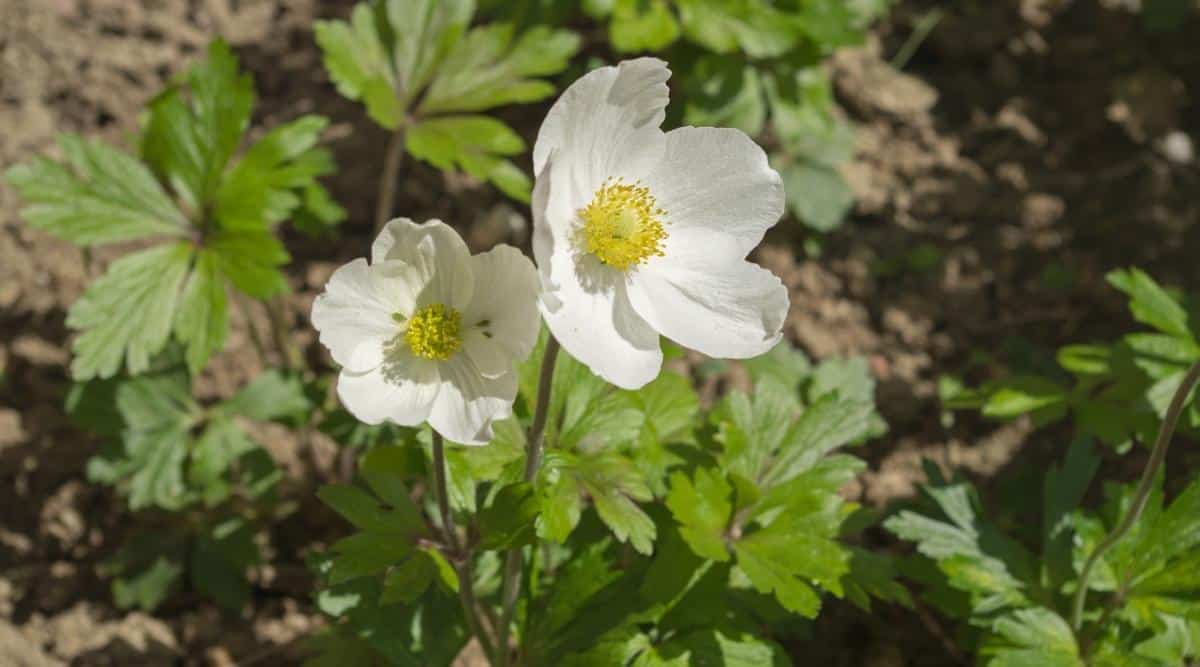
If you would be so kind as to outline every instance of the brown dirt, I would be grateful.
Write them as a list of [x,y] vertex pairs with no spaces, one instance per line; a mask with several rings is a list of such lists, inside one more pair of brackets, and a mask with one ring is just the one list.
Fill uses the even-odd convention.
[[[1128,11],[1085,2],[1030,0],[960,4],[905,0],[863,49],[842,52],[831,65],[839,100],[859,130],[859,155],[845,172],[860,199],[852,219],[814,256],[803,251],[804,233],[792,223],[775,230],[757,258],[784,278],[793,293],[787,334],[814,356],[866,355],[879,382],[878,398],[891,432],[864,452],[873,464],[856,493],[874,507],[912,494],[925,456],[965,471],[988,487],[1020,453],[1023,462],[1053,459],[1062,443],[1022,422],[1001,426],[965,416],[947,420],[936,403],[936,378],[943,373],[991,374],[1028,349],[1047,351],[1068,340],[1109,338],[1130,325],[1120,300],[1102,281],[1106,270],[1138,263],[1169,284],[1194,286],[1200,280],[1197,169],[1189,137],[1200,137],[1200,50],[1187,41],[1197,22],[1173,35],[1148,35]],[[115,609],[98,568],[130,520],[118,498],[83,481],[81,469],[98,444],[69,426],[60,407],[68,384],[65,310],[120,248],[85,254],[21,224],[13,191],[0,184],[0,663],[18,665],[291,664],[301,656],[298,642],[321,622],[309,604],[300,553],[283,552],[257,579],[265,593],[243,619],[224,615],[200,600],[168,606],[156,617]],[[327,136],[342,168],[330,186],[352,215],[335,244],[289,237],[293,293],[285,302],[296,341],[314,363],[322,359],[306,317],[312,297],[334,267],[366,248],[383,138],[358,107],[339,98],[325,79],[308,27],[315,15],[343,15],[349,3],[291,0],[0,0],[0,168],[50,150],[56,131],[78,132],[119,143],[135,128],[138,109],[215,34],[225,34],[256,78],[261,96],[255,121],[267,125],[312,111],[335,119]],[[912,614],[884,607],[873,617],[833,604],[816,628],[823,641],[795,649],[810,665],[966,665],[949,639],[954,629],[928,612]],[[484,186],[408,163],[399,203],[413,218],[441,217],[460,226],[475,249],[505,240],[524,244],[529,219]],[[202,383],[205,392],[223,396],[262,369],[247,327],[267,333],[264,311],[235,311],[229,349],[217,358]],[[269,448],[299,487],[334,475],[333,444],[324,441],[316,470],[284,433],[266,433]],[[886,64],[926,13],[945,4],[943,17],[902,73]],[[297,520],[274,536],[291,545],[307,526]],[[535,128],[541,109],[513,117],[524,131]]]

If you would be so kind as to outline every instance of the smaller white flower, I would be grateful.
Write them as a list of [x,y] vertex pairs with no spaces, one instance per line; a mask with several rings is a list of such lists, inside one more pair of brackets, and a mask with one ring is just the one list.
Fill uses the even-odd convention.
[[536,341],[539,327],[537,296],[539,282],[532,262],[513,247],[502,245],[473,257],[457,232],[437,219],[420,225],[403,218],[390,221],[373,244],[370,264],[361,257],[337,269],[313,304],[312,320],[322,342],[342,369],[337,387],[342,404],[359,420],[373,425],[388,421],[411,427],[426,421],[446,439],[465,444],[486,444],[492,437],[492,422],[508,417],[517,391],[516,362],[528,357]]

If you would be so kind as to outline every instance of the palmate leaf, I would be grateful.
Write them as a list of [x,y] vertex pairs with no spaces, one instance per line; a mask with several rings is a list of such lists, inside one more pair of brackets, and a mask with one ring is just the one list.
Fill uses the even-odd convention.
[[1026,665],[1043,665],[1047,667],[1082,667],[1074,635],[1066,621],[1056,613],[1043,607],[1036,607],[1016,611],[998,618],[992,624],[993,636],[989,637],[981,652],[988,667],[1022,667]]
[[718,471],[699,469],[696,473],[694,482],[681,473],[674,473],[671,478],[671,488],[665,502],[680,525],[680,534],[697,555],[716,561],[727,561],[730,557],[725,542],[725,530],[734,510],[730,499],[733,489]]
[[509,128],[497,120],[471,114],[508,104],[534,102],[554,94],[554,86],[541,78],[561,71],[579,48],[579,39],[573,33],[536,25],[518,35],[513,24],[490,24],[467,30],[475,8],[473,0],[375,0],[357,4],[349,21],[317,21],[315,32],[331,77],[343,96],[364,102],[371,117],[387,129],[405,131],[407,152],[443,170],[459,169],[476,178],[491,182],[512,198],[529,202],[532,180],[507,157],[525,152],[524,142]]
[[29,164],[13,166],[6,174],[8,180],[27,203],[20,213],[31,225],[74,243],[88,245],[126,241],[161,236],[183,236],[187,230],[187,221],[147,167],[133,157],[96,141],[87,141],[75,135],[63,134],[57,139],[67,162],[63,165],[39,156]]
[[176,306],[193,254],[189,244],[173,243],[127,255],[111,265],[107,273],[91,285],[71,308],[66,321],[68,327],[82,332],[73,343],[72,375],[77,379],[112,377],[121,368],[123,360],[130,373],[141,373],[149,367],[150,358],[166,344],[174,323]]

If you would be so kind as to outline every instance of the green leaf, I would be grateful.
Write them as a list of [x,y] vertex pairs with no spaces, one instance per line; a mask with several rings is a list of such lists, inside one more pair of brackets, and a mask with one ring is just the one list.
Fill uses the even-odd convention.
[[628,542],[640,553],[647,555],[652,552],[656,529],[653,521],[635,502],[650,502],[652,494],[635,467],[628,459],[616,454],[604,453],[582,459],[573,471],[582,487],[590,496],[600,518],[621,542]]
[[731,2],[724,0],[676,0],[685,34],[690,40],[718,53],[728,53],[739,50],[754,58],[767,58],[782,55],[794,46],[800,34],[800,19],[761,0],[742,0]]
[[677,40],[681,32],[680,27],[666,0],[615,0],[611,10],[611,20],[609,26],[609,39],[613,49],[622,53],[645,52],[659,52]]
[[539,503],[532,486],[524,481],[502,487],[490,505],[484,508],[479,517],[481,533],[481,546],[488,550],[505,550],[519,547],[531,542],[534,535],[534,525],[539,509]]
[[842,400],[874,403],[875,382],[866,359],[862,357],[850,357],[848,358],[832,358],[821,362],[813,372],[811,384],[808,391],[809,402],[815,402],[827,394],[834,394]]
[[184,236],[188,223],[148,168],[132,157],[96,141],[86,141],[75,135],[60,135],[58,141],[67,160],[63,165],[40,157],[25,165],[17,165],[8,170],[6,178],[27,204],[19,213],[34,227],[81,245],[88,245],[127,241],[157,236]]
[[537,25],[516,37],[515,27],[507,24],[493,24],[475,28],[459,41],[445,59],[420,104],[419,111],[423,114],[474,112],[508,104],[535,102],[552,95],[555,89],[553,85],[536,77],[554,74],[564,69],[579,47],[581,41],[573,32]]
[[985,416],[1003,419],[1012,418],[1063,403],[1067,397],[1067,390],[1051,380],[1035,376],[1025,375],[1007,379],[1000,383],[983,407],[982,412]]
[[185,345],[187,366],[192,374],[200,374],[211,356],[223,348],[228,330],[227,296],[224,281],[218,270],[218,259],[209,250],[202,250],[197,254],[193,271],[185,283],[174,318],[174,332],[177,339]]
[[363,101],[371,118],[385,128],[394,130],[399,126],[404,115],[404,110],[395,92],[395,76],[388,52],[383,43],[376,15],[370,4],[363,2],[354,7],[350,22],[333,20],[313,22],[316,40],[322,51],[325,66],[339,93],[349,99]]
[[329,120],[319,116],[309,115],[274,128],[248,149],[232,168],[226,171],[215,194],[215,216],[223,230],[268,231],[271,225],[285,220],[306,205],[309,198],[314,198],[324,217],[322,222],[327,225],[339,221],[345,212],[328,199],[328,195],[317,182],[316,178],[333,172],[336,168],[329,151],[315,147]]
[[384,586],[380,598],[380,605],[401,604],[411,604],[425,592],[438,575],[438,567],[424,550],[416,550],[407,559],[391,568],[384,581]]
[[992,656],[986,664],[990,667],[1016,667],[1020,665],[1045,665],[1049,667],[1075,667],[1082,664],[1078,657],[1078,650],[1073,633],[1064,619],[1053,611],[1042,607],[1034,607],[1013,612],[996,619],[991,628],[996,634],[983,649],[983,654]]
[[730,499],[732,488],[719,471],[697,469],[694,484],[682,473],[674,473],[671,477],[670,491],[665,502],[681,526],[680,533],[696,554],[714,561],[727,561],[729,557],[724,534],[733,509]]
[[395,66],[397,93],[405,107],[433,77],[437,68],[460,40],[474,12],[474,0],[385,0],[386,13],[394,39],[393,62]]
[[638,667],[693,665],[719,665],[725,667],[785,667],[791,664],[786,651],[779,645],[767,639],[757,638],[747,633],[729,633],[715,629],[703,629],[672,639],[640,656],[634,664]]
[[306,395],[303,383],[299,377],[273,369],[262,373],[241,389],[232,397],[223,403],[222,407],[231,413],[260,421],[269,421],[287,418],[306,413],[314,407]]
[[790,342],[783,340],[767,353],[758,357],[743,362],[752,377],[756,382],[763,378],[771,378],[781,386],[794,387],[812,372],[812,363],[802,351],[792,346]]
[[1111,272],[1106,276],[1109,283],[1130,297],[1129,307],[1136,320],[1170,335],[1195,341],[1195,337],[1188,325],[1188,314],[1184,307],[1153,280],[1148,274],[1135,267]]
[[553,482],[541,486],[541,507],[538,519],[538,537],[559,543],[564,543],[579,522],[583,508],[583,500],[577,479],[570,471],[559,473]]
[[406,149],[415,157],[444,170],[458,168],[479,179],[491,181],[507,194],[528,204],[532,185],[529,177],[502,158],[522,153],[525,149],[525,141],[504,123],[486,116],[446,116],[423,121],[411,127],[406,136]]
[[781,173],[785,187],[788,209],[806,225],[819,232],[829,232],[837,228],[850,210],[854,202],[854,194],[840,173],[836,170],[827,166],[805,161],[800,161],[783,168]]
[[197,539],[190,558],[191,578],[198,590],[212,597],[225,609],[237,612],[243,608],[250,597],[251,589],[246,577],[246,570],[259,562],[259,552],[254,540],[254,532],[248,524],[238,517],[221,523]]
[[287,263],[290,257],[279,240],[270,233],[263,231],[222,231],[206,241],[206,245],[216,258],[223,275],[245,294],[258,299],[265,299],[287,290],[287,283],[279,267]]
[[235,56],[224,41],[216,40],[209,47],[206,59],[194,66],[186,78],[190,89],[190,105],[180,87],[172,87],[151,102],[149,120],[142,136],[142,155],[158,175],[168,182],[190,212],[200,214],[216,192],[223,171],[236,150],[248,125],[254,101],[253,81],[249,75],[241,73]]
[[410,556],[414,549],[413,543],[404,537],[381,532],[361,532],[335,542],[331,549],[336,555],[331,568],[329,578],[330,584],[336,585],[359,577],[375,575]]
[[1111,363],[1112,351],[1108,346],[1079,344],[1065,346],[1058,351],[1057,360],[1060,366],[1076,375],[1085,376],[1103,376],[1111,373]]
[[356,486],[345,484],[324,485],[317,493],[319,498],[362,531],[378,534],[402,541],[406,540],[410,541],[424,532],[424,526],[409,508],[402,506],[398,508],[384,505]]
[[127,609],[135,606],[145,611],[153,610],[167,598],[170,592],[179,582],[183,571],[182,564],[161,556],[148,567],[135,575],[118,577],[113,580],[112,589],[115,603],[119,608]]
[[1184,371],[1200,357],[1200,345],[1190,339],[1161,334],[1147,333],[1136,333],[1124,336],[1122,341],[1133,353],[1133,363],[1153,379],[1161,379],[1167,376]]
[[150,358],[164,347],[171,332],[177,300],[192,257],[192,250],[186,243],[173,243],[130,254],[114,262],[103,276],[91,285],[72,307],[67,316],[67,326],[81,332],[73,344],[75,358],[72,363],[72,374],[77,380],[111,377],[120,370],[123,359],[130,374],[138,374],[149,368]]
[[1077,440],[1071,444],[1062,467],[1051,467],[1046,474],[1043,487],[1043,564],[1054,588],[1073,576],[1071,556],[1073,536],[1071,514],[1080,504],[1101,462],[1088,440]]
[[819,597],[812,587],[797,577],[792,558],[787,552],[791,550],[785,546],[760,540],[744,541],[735,544],[734,549],[737,556],[737,565],[759,592],[773,595],[785,609],[811,619],[817,617],[821,605]]
[[843,401],[827,395],[807,408],[793,427],[782,445],[777,458],[763,476],[764,483],[770,485],[782,482],[808,469],[827,454],[867,435],[871,426],[871,418],[874,413],[874,404],[865,402]]
[[192,446],[191,463],[188,472],[188,480],[191,486],[200,491],[210,506],[228,497],[230,490],[224,480],[225,474],[233,463],[245,454],[257,448],[256,444],[232,421],[218,420],[210,423],[203,433]]

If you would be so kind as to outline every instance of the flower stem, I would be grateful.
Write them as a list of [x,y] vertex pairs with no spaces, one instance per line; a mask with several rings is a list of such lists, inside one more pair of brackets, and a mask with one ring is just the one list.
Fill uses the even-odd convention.
[[1156,476],[1163,463],[1173,435],[1189,394],[1200,379],[1200,360],[1190,368],[1181,382],[1169,406],[1159,431],[1149,460],[1144,470],[1131,507],[1120,523],[1091,553],[1081,572],[1073,607],[1072,624],[1076,632],[1081,630],[1089,578],[1096,563],[1121,539],[1127,534],[1140,517],[1151,491]]
[[471,563],[471,553],[459,540],[449,505],[446,475],[446,467],[443,437],[434,430],[433,436],[432,451],[435,484],[434,491],[445,541],[450,550],[450,554],[459,582],[459,594],[464,614],[469,630],[479,641],[489,660],[494,662],[495,648],[490,632],[485,632],[481,621],[482,613],[473,589],[473,573]]
[[[559,349],[558,341],[550,335],[545,348],[540,371],[538,390],[533,421],[529,432],[524,480],[530,483],[534,482],[542,457],[544,436],[548,415],[554,369]],[[521,582],[522,549],[509,550],[506,560],[502,586],[503,604],[498,630],[498,648],[501,667],[508,666],[508,637]]]
[[403,125],[393,133],[388,144],[384,167],[379,185],[375,221],[375,233],[379,233],[391,218],[395,206],[397,182],[400,168],[404,153],[405,133]]

